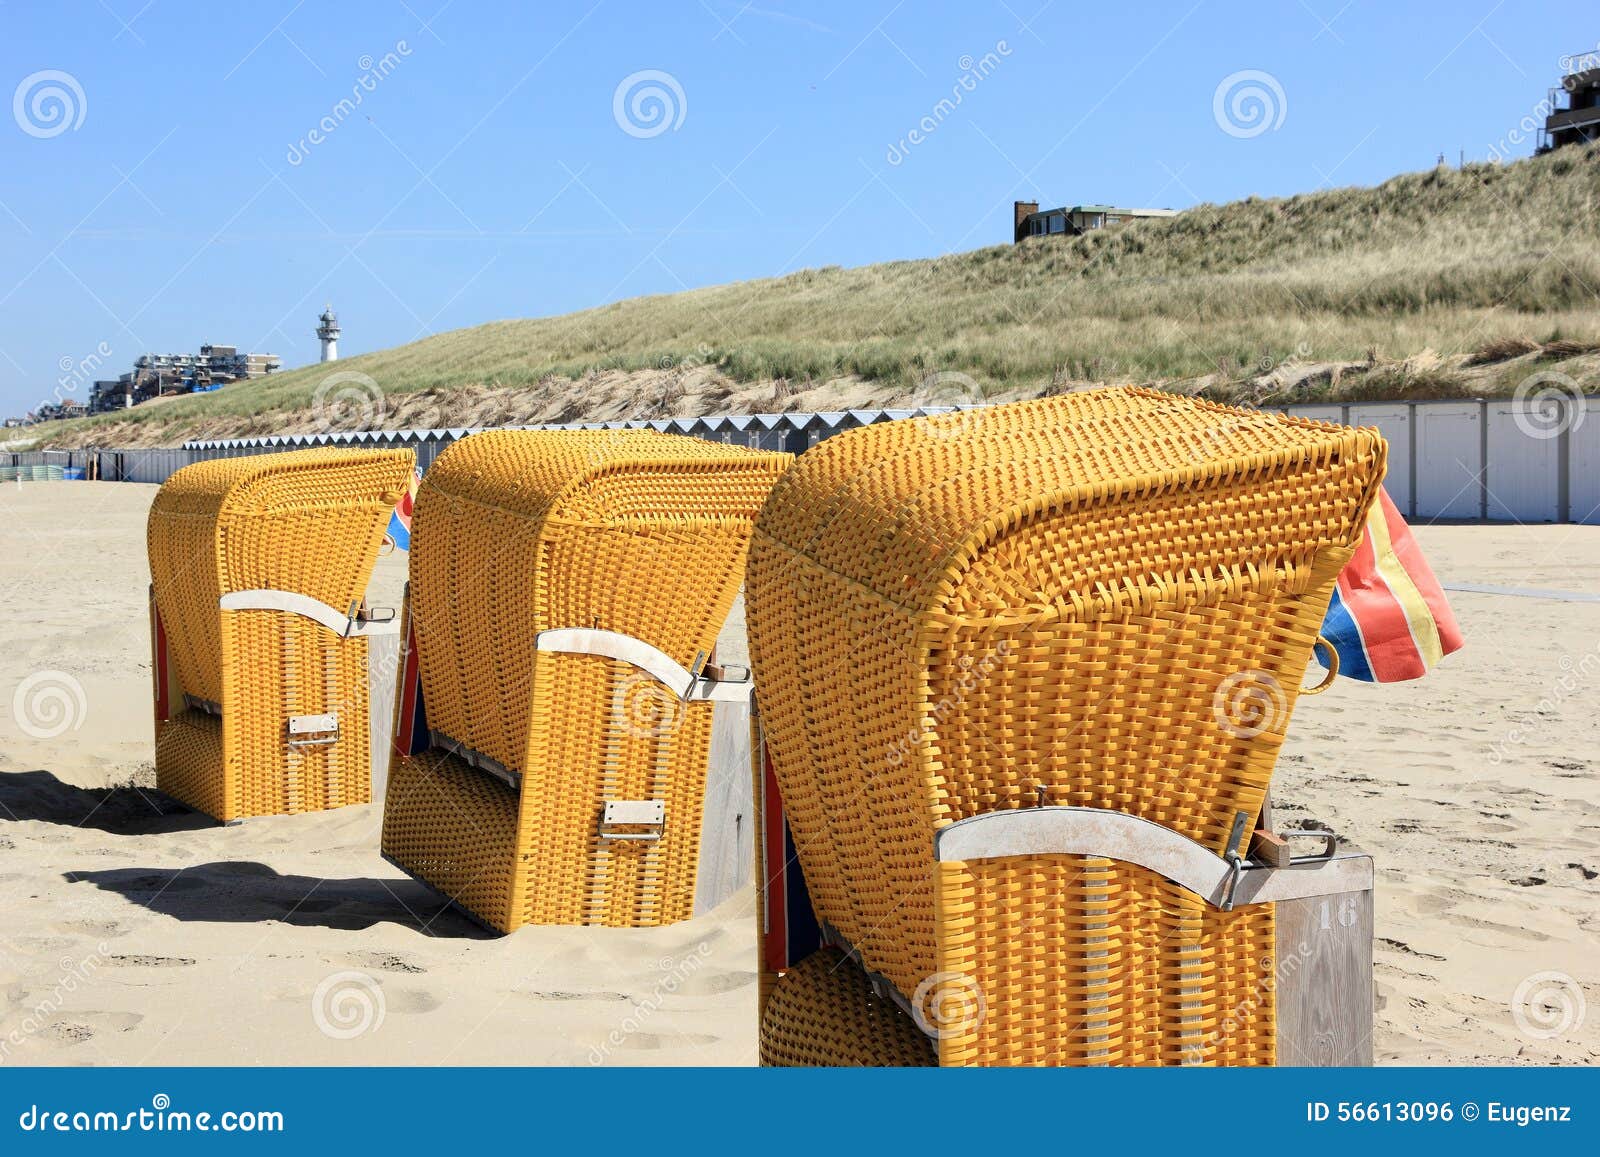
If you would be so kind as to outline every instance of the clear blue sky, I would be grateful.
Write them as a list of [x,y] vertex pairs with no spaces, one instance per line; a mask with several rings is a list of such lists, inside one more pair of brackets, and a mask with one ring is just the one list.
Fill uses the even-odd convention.
[[[12,116],[0,116],[0,414],[21,413],[52,393],[62,365],[106,353],[100,377],[116,376],[142,351],[187,351],[208,340],[281,355],[288,367],[316,360],[315,317],[327,300],[340,312],[346,356],[496,319],[558,313],[624,298],[837,263],[851,265],[970,249],[1009,239],[1012,199],[1172,206],[1375,182],[1448,156],[1529,155],[1532,143],[1502,143],[1559,78],[1563,56],[1596,48],[1596,4],[1470,1],[1430,4],[1329,0],[1108,5],[1020,0],[931,3],[704,0],[493,5],[437,0],[226,4],[149,0],[0,3],[0,96],[13,95]],[[1250,69],[1271,107],[1264,127],[1247,101],[1226,132],[1216,117],[1218,84]],[[649,69],[674,108],[667,126],[615,99],[623,79]],[[73,107],[32,102],[52,86]],[[933,129],[907,143],[924,117]]]

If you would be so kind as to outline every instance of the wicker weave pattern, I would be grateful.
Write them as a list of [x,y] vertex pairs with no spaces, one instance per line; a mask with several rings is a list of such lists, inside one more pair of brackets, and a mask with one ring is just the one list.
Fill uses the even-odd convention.
[[[762,1003],[760,1063],[779,1066],[1034,1065],[1268,1065],[1273,1063],[1274,935],[1271,906],[1224,913],[1208,909],[1180,889],[1141,867],[1075,857],[1030,857],[1018,862],[941,865],[940,916],[967,928],[945,948],[934,983],[919,990],[921,1022],[874,994],[864,971],[834,948],[823,948],[775,979]],[[1029,934],[1040,924],[1051,929],[1044,937]]]
[[[520,844],[562,849],[524,892],[518,922],[634,926],[672,923],[689,917],[693,908],[713,704],[671,702],[628,664],[595,656],[544,655],[535,679],[534,718],[558,719],[566,712],[575,716],[550,732],[543,760],[546,767],[568,769],[564,791],[549,791],[538,809],[523,808]],[[668,822],[661,840],[652,842],[599,840],[595,820],[606,800],[665,800]],[[599,710],[572,712],[574,703],[598,705]],[[594,768],[593,774],[571,775],[577,768]],[[660,717],[647,713],[659,706]]]
[[221,720],[200,710],[184,710],[174,715],[158,727],[156,737],[156,761],[158,785],[161,790],[198,811],[218,819],[232,819],[241,814],[237,806],[237,776],[226,774]]
[[937,983],[925,987],[922,1005],[927,1021],[939,1034],[943,1065],[1257,1065],[1273,1063],[1274,923],[1271,905],[1221,912],[1141,866],[1069,856],[1031,856],[1005,860],[940,864],[938,901],[941,927],[951,929],[941,944]]
[[[711,647],[738,591],[754,515],[790,458],[647,431],[502,431],[476,435],[454,444],[432,466],[418,496],[413,523],[411,605],[428,726],[521,776],[512,834],[489,856],[504,861],[465,897],[456,893],[461,878],[431,875],[427,864],[466,862],[465,847],[486,848],[483,835],[462,819],[477,788],[467,775],[440,775],[431,790],[390,797],[384,851],[504,932],[529,922],[650,926],[685,919],[692,911],[712,704],[680,702],[643,673],[620,661],[587,655],[535,653],[538,633],[559,627],[594,627],[642,638],[688,668]],[[667,821],[660,841],[602,841],[597,822],[604,800],[665,800]],[[436,764],[414,760],[419,775]]]
[[513,886],[519,863],[510,853],[517,832],[517,796],[508,786],[435,748],[412,757],[397,757],[391,762],[382,830],[382,847],[385,855],[410,872],[427,881],[483,923],[500,929],[510,926],[509,897],[522,890]]
[[[262,610],[222,612],[227,653],[249,657],[250,669],[279,673],[276,679],[243,677],[233,689],[233,712],[224,709],[223,731],[236,761],[237,807],[240,815],[292,814],[371,802],[371,762],[367,672],[368,643],[364,637],[340,639],[325,627],[300,616]],[[338,713],[341,735],[337,744],[285,747],[284,723],[290,716]]]
[[[1160,822],[1221,852],[1235,812],[1257,813],[1334,580],[1353,549],[1384,472],[1385,446],[1375,433],[1223,407],[1151,391],[1105,390],[852,431],[819,444],[780,481],[757,523],[747,580],[752,657],[778,779],[817,912],[850,940],[867,965],[909,995],[975,932],[979,912],[958,903],[937,919],[933,832],[963,816],[1045,803],[1114,808]],[[1027,998],[1028,982],[1007,971],[992,977],[1003,1000],[1021,1000],[1023,1021],[998,1020],[1009,1040],[944,1043],[947,1058],[1028,1057],[1026,1018],[1050,1019]],[[1062,929],[1042,922],[1009,930],[1005,956],[1047,962]],[[1259,689],[1265,720],[1218,715],[1231,679]],[[1208,960],[1232,959],[1233,936],[1207,925],[1199,931]],[[1208,967],[1199,998],[1210,1009],[1233,980]],[[1161,1026],[1162,1058],[1174,1060],[1171,1021]],[[1141,896],[1148,892],[1119,867],[1115,882]],[[1131,924],[1114,931],[1128,944],[1139,941]]]
[[[219,819],[315,810],[370,800],[369,729],[365,640],[344,638],[300,616],[270,611],[221,611],[218,600],[229,592],[266,588],[302,594],[342,610],[362,598],[390,511],[409,481],[413,458],[409,451],[358,452],[323,449],[198,463],[176,472],[158,492],[149,517],[148,542],[154,591],[182,691],[221,707],[221,722],[196,710],[180,711],[158,730],[157,781],[162,790]],[[284,740],[288,716],[338,711],[341,729],[337,744],[291,749]]]
[[933,1043],[899,1007],[875,996],[863,971],[835,949],[823,948],[790,969],[774,984],[770,999],[764,1002],[760,1038],[760,1063],[770,1067],[924,1067],[936,1064]]

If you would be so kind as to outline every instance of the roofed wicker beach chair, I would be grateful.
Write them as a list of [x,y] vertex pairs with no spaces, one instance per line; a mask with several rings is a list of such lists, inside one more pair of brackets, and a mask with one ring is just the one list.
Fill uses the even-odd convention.
[[[422,482],[413,517],[407,621],[407,674],[385,807],[382,843],[384,854],[487,925],[507,933],[525,924],[662,925],[685,919],[707,900],[710,838],[733,839],[733,814],[703,840],[714,717],[723,698],[740,699],[739,752],[729,771],[748,801],[748,671],[738,681],[712,663],[713,647],[739,589],[755,514],[791,458],[645,430],[486,432],[455,443],[436,460]],[[748,856],[737,860],[741,878],[748,879]]]
[[381,696],[381,716],[375,729],[369,689],[370,641],[381,631],[397,636],[398,624],[370,622],[361,606],[388,519],[412,474],[411,451],[353,451],[327,448],[201,462],[180,469],[158,490],[148,521],[156,711],[157,787],[186,804],[223,822],[254,816],[312,811],[370,801],[375,731],[385,749],[391,696]]
[[1272,873],[1244,858],[1337,575],[1351,556],[1385,471],[1386,444],[1374,433],[1135,389],[1097,391],[849,430],[808,451],[776,486],[757,522],[746,580],[751,651],[766,747],[755,785],[762,798],[762,1060],[769,1064],[1120,1065],[1271,1064],[1277,1055],[1275,902],[1316,890],[1370,895],[1371,860],[1339,856]]

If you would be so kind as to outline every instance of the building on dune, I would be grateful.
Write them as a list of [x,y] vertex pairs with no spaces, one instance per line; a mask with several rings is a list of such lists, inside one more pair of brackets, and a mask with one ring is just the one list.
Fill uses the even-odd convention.
[[1536,154],[1543,154],[1565,145],[1590,143],[1600,139],[1600,51],[1591,51],[1567,58],[1569,70],[1556,88],[1551,89],[1546,104],[1549,111],[1536,148]]
[[272,354],[241,353],[236,346],[207,343],[199,347],[198,353],[144,353],[136,359],[133,370],[115,379],[94,382],[90,400],[90,412],[106,412],[130,407],[157,397],[208,391],[230,382],[264,377],[280,368],[281,358]]
[[1019,243],[1029,237],[1056,235],[1077,236],[1095,230],[1121,224],[1131,220],[1146,218],[1166,218],[1175,216],[1178,211],[1165,208],[1133,208],[1099,204],[1085,204],[1041,210],[1037,201],[1015,201],[1014,206],[1014,241]]
[[42,403],[23,424],[28,424],[69,419],[84,416],[88,411],[84,403],[68,398],[57,401]]

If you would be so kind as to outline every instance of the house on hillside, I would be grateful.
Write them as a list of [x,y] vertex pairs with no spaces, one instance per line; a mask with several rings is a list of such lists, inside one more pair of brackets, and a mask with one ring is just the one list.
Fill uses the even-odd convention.
[[132,407],[136,401],[130,374],[125,376],[130,380],[116,379],[94,381],[90,392],[89,409],[91,413],[101,413]]
[[1089,204],[1040,210],[1038,202],[1015,201],[1014,206],[1014,242],[1020,242],[1028,237],[1060,234],[1072,236],[1142,218],[1165,218],[1175,216],[1177,211],[1167,209],[1118,207],[1107,205]]
[[41,422],[70,419],[84,416],[89,411],[83,403],[71,398],[54,402],[41,404],[30,417],[36,422]]
[[1546,104],[1549,111],[1536,148],[1536,156],[1565,145],[1586,143],[1600,140],[1600,53],[1590,52],[1571,59],[1571,71],[1562,78],[1559,87],[1550,91]]
[[128,408],[161,396],[210,391],[230,382],[264,377],[280,369],[281,359],[273,354],[241,353],[236,346],[208,343],[200,346],[199,353],[145,353],[138,356],[131,371],[114,380],[94,381],[89,409],[96,413]]

